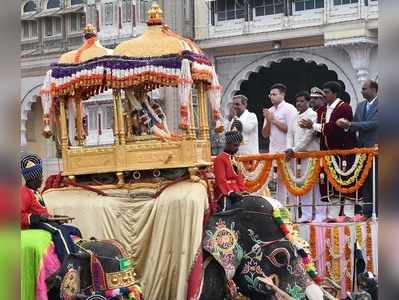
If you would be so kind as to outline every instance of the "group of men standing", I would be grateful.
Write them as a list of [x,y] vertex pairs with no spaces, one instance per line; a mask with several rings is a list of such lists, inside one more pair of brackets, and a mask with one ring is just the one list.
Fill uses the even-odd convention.
[[[344,149],[351,149],[355,147],[372,147],[378,144],[377,138],[378,120],[378,84],[374,81],[368,80],[363,83],[361,92],[365,100],[358,104],[354,116],[351,106],[339,98],[342,93],[341,86],[338,82],[332,81],[326,82],[321,89],[317,87],[312,88],[310,92],[301,90],[295,97],[295,106],[286,101],[287,87],[283,84],[277,83],[272,86],[268,95],[273,107],[263,109],[263,115],[264,119],[260,134],[265,138],[269,138],[269,153],[285,152],[287,160],[291,160],[295,152]],[[242,155],[259,153],[258,120],[256,114],[247,110],[248,100],[245,95],[237,95],[233,97],[231,110],[225,124],[226,129],[230,130],[237,127],[237,122],[242,134],[242,142],[236,153]],[[302,209],[302,216],[299,222],[309,222],[313,220],[318,222],[325,221],[326,214],[320,202],[327,193],[316,184],[314,190],[301,197],[301,203],[305,205]],[[367,179],[362,189],[363,205],[363,215],[367,218],[372,216],[372,173]],[[281,178],[277,178],[276,198],[285,204],[287,199],[293,199],[293,195],[289,195]],[[305,171],[307,164],[306,158],[301,164],[301,173]],[[313,217],[312,207],[313,197],[316,202],[316,209]],[[362,213],[358,206],[356,213]]]

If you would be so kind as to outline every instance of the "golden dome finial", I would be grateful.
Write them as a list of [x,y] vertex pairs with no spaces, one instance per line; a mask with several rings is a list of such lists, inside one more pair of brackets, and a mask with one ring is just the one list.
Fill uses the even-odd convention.
[[92,33],[96,34],[96,30],[94,26],[91,24],[87,24],[84,29],[84,33],[86,34],[88,33]]
[[148,16],[147,25],[162,25],[163,23],[163,12],[159,5],[155,2],[153,2],[150,9],[148,11]]

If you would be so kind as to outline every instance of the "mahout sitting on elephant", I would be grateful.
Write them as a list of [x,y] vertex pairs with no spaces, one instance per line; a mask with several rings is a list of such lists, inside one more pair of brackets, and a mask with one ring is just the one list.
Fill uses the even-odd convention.
[[43,177],[42,160],[37,154],[23,154],[21,160],[21,172],[25,181],[25,185],[22,186],[20,190],[21,212],[21,229],[42,229],[51,233],[57,255],[60,261],[64,260],[66,256],[77,251],[75,244],[73,241],[73,237],[81,238],[81,234],[79,229],[73,226],[64,224],[71,218],[64,216],[55,216],[50,214],[44,201],[40,190],[43,182]]

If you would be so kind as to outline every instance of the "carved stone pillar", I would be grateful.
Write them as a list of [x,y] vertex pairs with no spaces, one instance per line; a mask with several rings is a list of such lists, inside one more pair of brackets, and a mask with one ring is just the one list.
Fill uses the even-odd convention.
[[371,52],[375,45],[371,43],[357,43],[359,44],[346,45],[342,47],[348,54],[350,58],[351,63],[354,69],[356,70],[357,78],[361,85],[365,80],[369,79],[369,72],[370,58]]
[[26,122],[27,120],[25,119],[21,119],[20,129],[21,139],[21,144],[20,146],[24,149],[27,145],[27,137]]

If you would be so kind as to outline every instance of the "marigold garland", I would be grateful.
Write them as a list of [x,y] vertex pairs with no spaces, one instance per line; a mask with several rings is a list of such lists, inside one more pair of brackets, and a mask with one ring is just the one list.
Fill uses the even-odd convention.
[[[367,157],[367,155],[365,154],[356,154],[355,157],[355,159],[352,165],[349,169],[350,170],[342,170],[338,164],[335,156],[329,156],[329,159],[330,157],[332,163],[335,170],[338,174],[339,175],[346,177],[350,176],[356,169],[359,165],[359,163],[360,161],[362,165]],[[345,159],[342,163],[346,162]]]
[[325,252],[326,268],[325,273],[326,271],[326,277],[331,277],[331,270],[332,264],[331,266],[332,261],[332,257],[330,252],[331,244],[332,246],[331,233],[331,228],[329,227],[326,228],[325,237]]
[[[303,159],[304,158],[314,158],[321,159],[323,168],[318,167],[318,171],[313,174],[318,179],[319,174],[325,169],[327,174],[327,178],[338,192],[347,193],[351,193],[357,191],[364,183],[369,173],[372,163],[372,157],[378,153],[378,148],[355,148],[348,150],[336,150],[320,151],[298,152],[294,153],[294,157]],[[328,174],[328,167],[324,167],[326,164],[323,159],[325,156],[348,155],[352,155],[354,154],[367,154],[368,156],[367,161],[362,173],[361,178],[357,180],[355,185],[349,188],[345,187],[340,187],[338,183],[334,179],[330,172]],[[252,169],[256,169],[257,165],[263,160],[265,163],[270,162],[270,169],[272,160],[285,160],[285,153],[272,153],[274,154],[266,153],[268,154],[249,155],[239,156],[238,159],[245,167],[249,172]],[[265,176],[266,169],[264,169],[262,173],[256,179],[252,180],[246,179],[251,192],[256,191],[263,187],[269,176]],[[298,187],[295,187],[297,189],[291,189],[291,193],[295,195],[299,192]],[[311,181],[309,181],[307,188],[310,192]],[[296,186],[294,184],[290,187]],[[253,167],[249,167],[251,164]],[[284,176],[282,176],[284,181]]]
[[256,179],[247,181],[245,182],[245,186],[248,192],[253,192],[257,191],[263,187],[267,180],[272,166],[272,160],[265,160],[265,162],[262,170]]
[[366,165],[365,165],[361,176],[354,186],[348,188],[346,187],[342,187],[339,183],[339,178],[335,176],[334,178],[334,175],[326,160],[326,158],[323,158],[322,163],[323,161],[323,168],[327,176],[328,181],[329,181],[337,192],[340,192],[344,194],[349,194],[358,191],[365,181],[366,180],[372,165],[373,157],[372,153],[368,154]]
[[352,291],[352,267],[351,258],[352,250],[350,244],[351,246],[351,235],[350,228],[347,224],[344,228],[345,240],[345,258],[346,266],[345,277],[345,281],[346,291]]
[[[365,154],[371,154],[375,155],[378,153],[378,149],[374,148],[352,148],[354,149],[342,150],[330,150],[318,151],[296,152],[294,153],[293,157],[298,158],[322,158],[326,156],[339,155],[348,156],[346,155],[360,154],[364,153]],[[276,160],[287,156],[283,153],[265,153],[263,154],[239,156],[239,161],[263,160]]]
[[[285,208],[277,208],[273,210],[273,216],[276,222],[279,226],[286,239],[292,243],[293,241],[293,235],[292,231],[288,225],[291,224],[289,211]],[[299,248],[301,249],[297,249],[299,255],[301,256],[306,270],[310,276],[317,284],[321,284],[322,278],[318,275],[312,258],[310,254],[306,252],[304,248]]]
[[353,175],[347,179],[346,180],[342,180],[339,175],[339,171],[335,169],[335,167],[333,161],[333,156],[330,156],[324,157],[325,166],[329,168],[334,179],[336,181],[342,186],[348,186],[352,184],[356,181],[359,176],[360,173],[363,168],[364,161],[365,161],[367,157],[368,156],[364,154],[360,154],[360,158],[355,168],[354,167]]
[[363,234],[362,225],[363,224],[360,223],[356,224],[356,242],[358,247],[363,248],[364,241],[363,240]]
[[302,196],[308,193],[313,187],[317,183],[321,167],[320,168],[320,163],[318,158],[314,159],[313,164],[310,160],[308,164],[312,164],[310,171],[308,172],[308,176],[305,180],[303,186],[299,187],[295,185],[297,184],[290,178],[289,173],[287,169],[289,167],[285,160],[286,159],[281,158],[277,160],[278,168],[278,173],[290,193],[296,196]]
[[[318,257],[318,254],[316,248],[316,226],[312,224],[311,226],[310,224],[310,228],[309,239],[310,249],[312,257]],[[315,264],[318,265],[318,260],[316,260]]]
[[341,257],[340,252],[340,229],[337,225],[332,228],[332,278],[336,283],[340,282],[341,276],[340,261]]
[[367,271],[373,273],[374,269],[373,264],[373,259],[372,242],[371,223],[369,222],[367,222],[366,227],[366,255],[367,267]]

